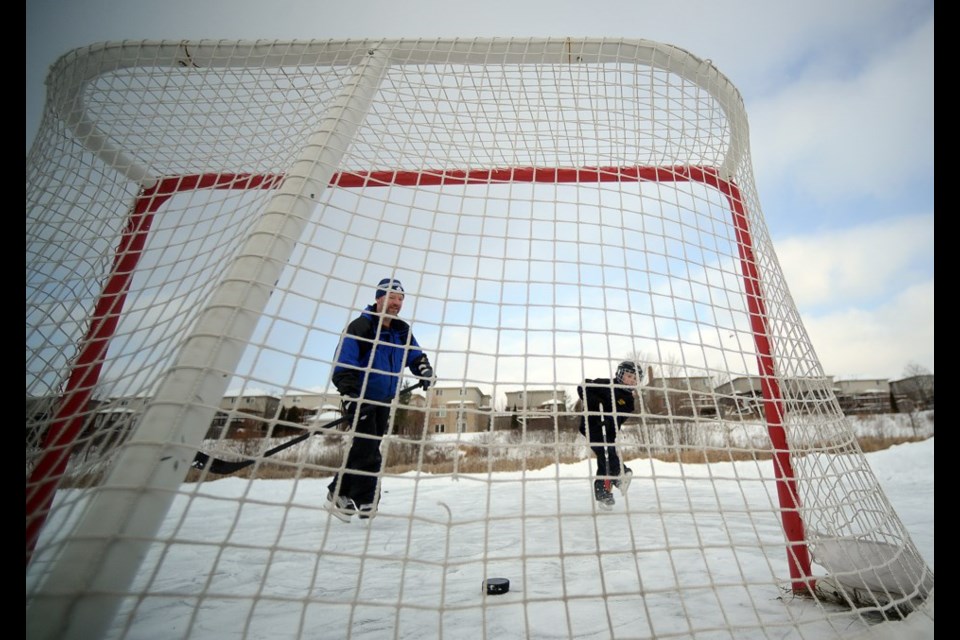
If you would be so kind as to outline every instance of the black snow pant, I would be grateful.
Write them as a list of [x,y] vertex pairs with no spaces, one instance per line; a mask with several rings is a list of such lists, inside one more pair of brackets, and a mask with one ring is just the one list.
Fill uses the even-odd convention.
[[621,473],[621,462],[615,445],[617,430],[613,420],[604,418],[598,415],[592,415],[580,420],[586,421],[586,428],[581,423],[581,432],[588,437],[589,445],[596,457],[597,471],[597,478],[617,480]]
[[[382,470],[382,457],[380,448],[383,436],[387,431],[389,424],[390,406],[369,406],[361,411],[359,418],[356,422],[343,473],[335,475],[328,488],[332,494],[351,498],[358,507],[376,503],[377,489],[379,475]],[[355,417],[351,415],[348,422],[352,425]],[[352,473],[350,471],[361,471],[365,474]]]

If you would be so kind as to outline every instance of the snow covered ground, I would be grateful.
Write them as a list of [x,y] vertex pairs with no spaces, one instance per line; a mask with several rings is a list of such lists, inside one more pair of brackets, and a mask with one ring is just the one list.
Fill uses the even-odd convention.
[[[142,596],[125,601],[108,637],[165,640],[173,638],[253,638],[265,640],[296,638],[582,638],[661,637],[698,630],[697,637],[736,638],[849,638],[859,627],[853,614],[780,594],[771,581],[772,573],[783,579],[782,566],[771,566],[771,557],[781,557],[784,535],[778,518],[770,516],[769,494],[761,479],[770,476],[772,465],[755,461],[685,464],[649,459],[630,463],[637,474],[626,497],[619,496],[613,513],[597,514],[590,496],[588,458],[578,463],[550,465],[538,470],[456,475],[407,472],[385,477],[382,511],[374,521],[343,523],[322,510],[329,478],[254,480],[236,477],[183,485],[132,588]],[[871,470],[931,572],[934,565],[934,437],[866,454]],[[897,638],[932,638],[932,596],[929,614],[914,614],[901,623],[885,623]],[[483,596],[480,587],[485,577],[510,578],[511,592],[500,597]],[[85,498],[78,490],[59,491],[56,502],[80,506]],[[47,558],[40,556],[27,574],[28,599]],[[45,531],[62,532],[67,522],[52,522]],[[872,627],[868,637],[880,638],[881,627]],[[54,514],[76,514],[78,509],[67,509]]]

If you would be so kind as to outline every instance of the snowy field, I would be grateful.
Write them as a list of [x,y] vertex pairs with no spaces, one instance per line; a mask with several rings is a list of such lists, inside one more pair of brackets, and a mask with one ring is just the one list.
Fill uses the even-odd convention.
[[[590,495],[588,460],[553,466],[536,471],[432,476],[415,472],[386,476],[380,515],[372,521],[343,523],[322,510],[328,479],[252,480],[234,477],[182,487],[158,537],[178,544],[154,544],[132,588],[147,595],[125,602],[109,637],[160,640],[175,638],[364,638],[625,638],[686,636],[691,624],[699,638],[730,638],[727,626],[737,628],[736,638],[848,638],[856,617],[839,607],[821,616],[822,605],[780,593],[774,583],[787,580],[784,567],[770,565],[784,554],[780,519],[772,517],[768,488],[772,465],[755,461],[681,465],[654,460],[631,461],[637,477],[611,513],[597,514]],[[934,565],[934,437],[865,455],[876,478],[931,571]],[[483,596],[481,586],[484,577],[510,578],[511,592],[502,596]],[[78,490],[59,491],[56,503],[81,505],[85,498]],[[48,558],[39,555],[27,575],[28,596]],[[52,521],[45,531],[63,531],[67,523]],[[917,617],[911,616],[898,627],[898,637],[909,638],[903,626]]]

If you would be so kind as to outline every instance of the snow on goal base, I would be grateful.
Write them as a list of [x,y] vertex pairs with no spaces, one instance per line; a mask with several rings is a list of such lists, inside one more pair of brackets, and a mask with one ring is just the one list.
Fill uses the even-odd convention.
[[[751,172],[746,114],[738,91],[713,65],[673,46],[641,40],[561,39],[126,42],[100,44],[66,54],[50,71],[42,127],[27,160],[27,622],[31,638],[140,637],[156,615],[169,622],[176,637],[205,637],[210,623],[245,637],[294,636],[315,637],[317,623],[338,637],[372,637],[390,627],[397,637],[457,637],[457,628],[487,634],[635,637],[839,637],[876,632],[878,619],[932,620],[933,576],[870,471],[799,319],[766,231]],[[394,399],[394,430],[384,439],[383,506],[375,521],[343,525],[322,511],[326,482],[343,464],[338,429],[310,426],[287,410],[302,400],[321,410],[337,397],[329,379],[340,331],[373,297],[373,284],[386,275],[402,279],[408,296],[402,313],[435,363],[439,384],[427,393]],[[585,378],[606,378],[625,357],[645,363],[640,409],[620,435],[621,454],[636,474],[613,514],[598,515],[591,497],[593,457],[579,433],[575,388]],[[229,481],[191,464],[201,452],[253,460],[249,473]],[[247,585],[223,580],[218,571],[237,552],[258,569]],[[481,580],[502,569],[515,587],[495,601],[478,594]],[[281,455],[263,454],[305,427],[317,434]],[[275,523],[265,536],[243,533],[250,513]],[[224,501],[234,510],[228,522],[203,519]],[[460,502],[433,493],[456,482]],[[266,488],[293,481],[282,499]],[[191,580],[180,574],[184,557],[196,570]],[[289,566],[291,557],[310,567],[303,576]],[[287,616],[259,616],[272,606]]]

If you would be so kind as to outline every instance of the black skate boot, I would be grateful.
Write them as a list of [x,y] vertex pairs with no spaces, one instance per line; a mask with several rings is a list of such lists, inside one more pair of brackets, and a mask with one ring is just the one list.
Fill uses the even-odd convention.
[[598,508],[609,511],[615,503],[614,497],[610,490],[611,480],[595,480],[595,496]]

